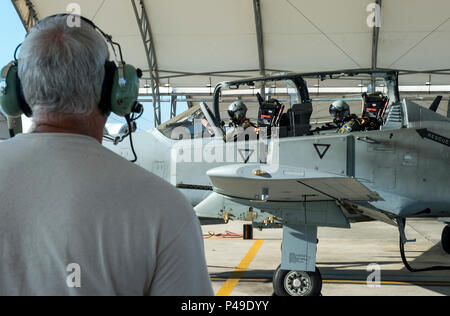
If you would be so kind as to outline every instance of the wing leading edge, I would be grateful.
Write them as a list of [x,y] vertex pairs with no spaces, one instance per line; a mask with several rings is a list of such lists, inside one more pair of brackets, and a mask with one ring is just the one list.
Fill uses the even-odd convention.
[[371,191],[359,181],[354,178],[343,176],[307,169],[302,169],[282,166],[276,167],[265,165],[230,165],[213,169],[208,171],[208,175],[214,187],[215,192],[231,198],[245,200],[271,202],[302,202],[325,201],[342,201],[371,202],[384,200],[375,192]]

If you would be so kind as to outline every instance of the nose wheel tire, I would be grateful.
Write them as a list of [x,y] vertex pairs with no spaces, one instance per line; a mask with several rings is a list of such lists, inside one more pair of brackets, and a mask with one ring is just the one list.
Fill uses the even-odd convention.
[[278,267],[274,274],[273,283],[274,291],[276,296],[318,296],[321,294],[322,286],[322,278],[320,272],[317,268],[315,272],[298,271],[282,270]]
[[442,236],[441,242],[442,244],[443,250],[448,254],[450,254],[450,226],[446,226],[443,231]]

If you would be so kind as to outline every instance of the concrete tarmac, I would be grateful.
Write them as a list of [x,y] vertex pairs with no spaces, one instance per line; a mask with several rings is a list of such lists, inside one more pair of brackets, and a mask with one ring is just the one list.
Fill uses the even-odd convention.
[[[324,282],[322,293],[325,296],[427,296],[450,295],[450,271],[437,271],[413,273],[406,270],[401,260],[399,249],[399,235],[397,227],[378,222],[352,224],[352,229],[319,228],[318,239],[317,265],[322,275]],[[281,260],[282,229],[269,229],[261,231],[254,229],[254,240],[237,239],[233,236],[205,237],[205,248],[208,267],[215,293],[224,296],[269,296],[273,295],[272,276]],[[441,233],[446,224],[431,220],[408,220],[406,232],[408,239],[417,239],[416,243],[406,244],[406,257],[413,268],[421,268],[438,265],[450,266],[450,256],[441,249]],[[204,234],[209,236],[209,232],[224,235],[227,231],[242,234],[243,222],[230,222],[229,224],[202,226]],[[367,280],[374,271],[367,268],[372,264],[376,264],[380,269],[380,285],[367,284]]]

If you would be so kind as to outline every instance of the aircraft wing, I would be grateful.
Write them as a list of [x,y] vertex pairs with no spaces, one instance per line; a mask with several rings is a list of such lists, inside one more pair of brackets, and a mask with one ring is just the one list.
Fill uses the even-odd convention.
[[379,201],[383,199],[375,192],[371,191],[358,180],[350,177],[322,172],[314,170],[282,166],[276,168],[266,165],[230,165],[217,168],[211,170],[207,173],[213,185],[215,192],[231,198],[235,199],[265,202],[302,202],[325,201],[344,201],[367,202]]

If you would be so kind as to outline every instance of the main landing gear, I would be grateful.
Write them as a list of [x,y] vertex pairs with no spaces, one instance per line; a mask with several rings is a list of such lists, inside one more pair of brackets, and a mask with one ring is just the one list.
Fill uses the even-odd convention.
[[277,296],[320,296],[322,288],[322,277],[318,269],[314,272],[297,271],[281,270],[279,265],[274,274],[273,280],[274,294]]

